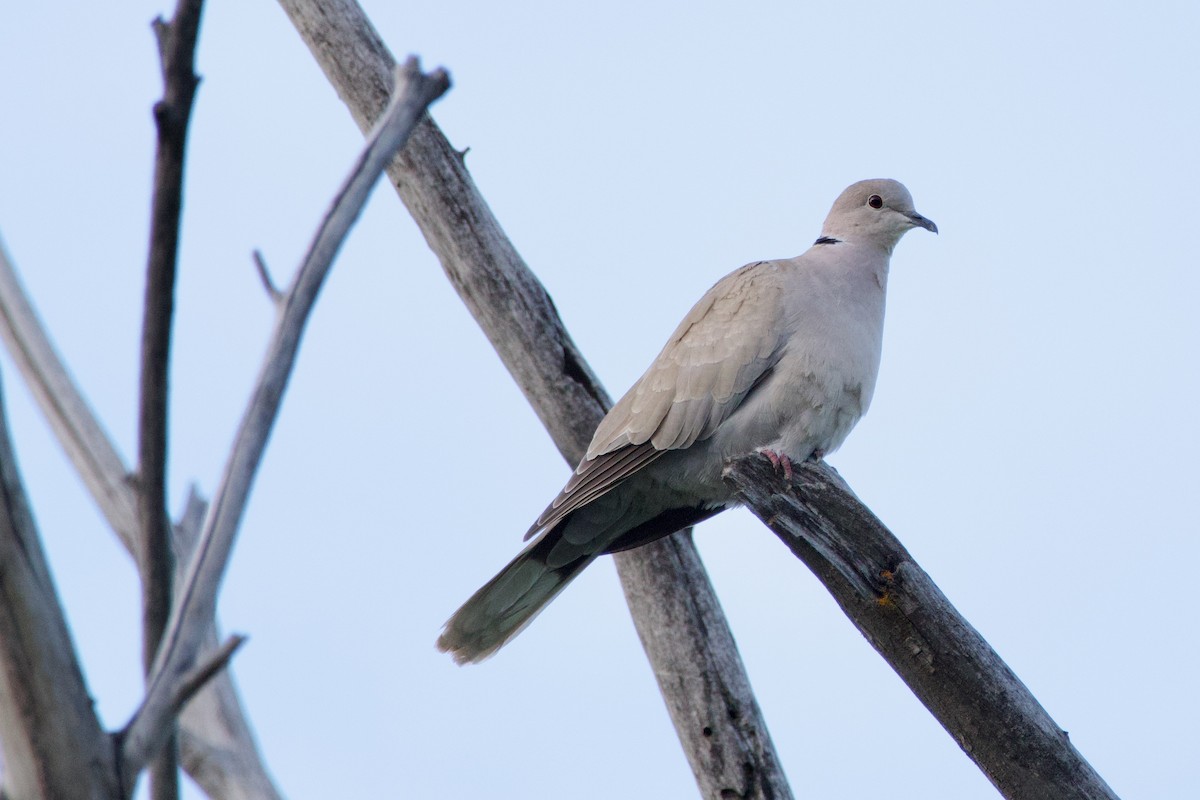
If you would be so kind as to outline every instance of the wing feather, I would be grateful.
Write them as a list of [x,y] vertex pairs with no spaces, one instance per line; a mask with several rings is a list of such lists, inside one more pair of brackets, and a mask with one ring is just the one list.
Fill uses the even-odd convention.
[[589,447],[588,460],[627,446],[651,441],[658,450],[681,449],[712,435],[764,373],[776,364],[783,344],[780,300],[781,262],[757,262],[737,270],[716,284],[686,316],[650,368],[602,420]]
[[639,446],[626,447],[591,460],[584,460],[556,498],[543,512],[523,537],[528,540],[541,530],[552,528],[572,513],[606,493],[623,480],[665,453],[646,443]]
[[608,413],[597,428],[586,456],[561,492],[527,532],[526,538],[557,525],[573,512],[601,496],[669,450],[685,448],[712,435],[751,390],[773,369],[783,347],[780,294],[781,262],[755,262],[727,276],[706,293],[683,320],[648,370]]

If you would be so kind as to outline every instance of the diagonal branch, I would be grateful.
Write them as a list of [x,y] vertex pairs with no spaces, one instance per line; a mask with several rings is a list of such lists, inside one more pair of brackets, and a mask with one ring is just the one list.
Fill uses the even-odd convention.
[[128,479],[128,469],[112,441],[94,414],[51,343],[21,283],[2,241],[0,241],[0,335],[62,446],[110,525],[131,554],[138,553],[137,501]]
[[244,635],[232,635],[222,645],[211,652],[180,679],[170,700],[172,715],[177,716],[183,708],[210,680],[227,666],[232,657],[246,640]]
[[396,71],[393,99],[326,216],[281,305],[281,313],[266,354],[263,369],[237,433],[230,457],[206,516],[197,547],[177,596],[143,703],[126,727],[121,756],[123,774],[133,775],[161,748],[173,718],[172,700],[195,663],[214,611],[216,597],[256,472],[274,424],[308,318],[335,256],[384,168],[406,142],[428,106],[448,89],[450,81],[442,69],[425,76],[412,58],[404,67]]
[[62,798],[66,800],[117,796],[118,783],[110,738],[102,729],[94,711],[17,470],[0,395],[0,726],[4,768],[2,796],[18,798]]
[[[169,616],[174,568],[169,517],[166,508],[166,470],[168,427],[168,379],[171,335],[178,256],[187,134],[198,78],[194,71],[194,58],[204,0],[179,0],[170,23],[158,17],[152,25],[158,42],[164,82],[164,96],[154,107],[157,136],[151,215],[151,226],[141,343],[138,445],[138,509],[141,550],[138,560],[142,586],[143,670],[148,676]],[[174,800],[179,796],[177,752],[173,735],[150,769],[150,795],[153,800]]]
[[[570,465],[578,462],[610,401],[570,337],[544,288],[520,257],[480,195],[461,160],[431,119],[417,129],[407,150],[389,167],[389,177],[457,290]],[[678,535],[614,557],[631,613],[702,794],[707,797],[787,798],[791,795],[720,604],[690,538]],[[279,0],[361,129],[366,130],[386,103],[392,56],[355,0]]]
[[1091,767],[1016,675],[958,612],[890,531],[857,499],[837,474],[823,462],[798,465],[790,486],[762,457],[752,456],[736,459],[726,470],[726,478],[747,505],[818,577],[854,624],[1006,798],[1026,800],[1116,800],[1116,795]]

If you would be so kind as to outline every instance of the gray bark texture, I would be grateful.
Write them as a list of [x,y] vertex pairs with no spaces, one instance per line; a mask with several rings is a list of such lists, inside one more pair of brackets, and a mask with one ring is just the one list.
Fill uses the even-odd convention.
[[[188,129],[198,80],[194,70],[195,52],[204,0],[178,0],[172,20],[155,19],[153,27],[158,43],[164,83],[163,97],[154,107],[157,136],[151,204],[151,229],[142,327],[138,427],[137,491],[141,549],[137,559],[142,592],[143,672],[148,677],[170,612],[175,566],[166,491],[169,394],[169,366]],[[173,722],[171,735],[148,769],[149,800],[179,800],[179,759],[178,744]]]
[[[398,192],[455,287],[571,467],[582,458],[594,430],[611,401],[573,343],[544,288],[516,252],[473,183],[462,159],[428,117],[388,172]],[[788,798],[792,797],[720,604],[689,537],[676,537],[613,556],[635,623],[703,797]],[[367,130],[387,101],[393,58],[359,6],[351,0],[280,0],[283,7],[361,129]],[[665,625],[664,609],[672,609],[670,623]]]
[[1115,800],[1116,796],[996,652],[958,612],[897,539],[851,492],[838,474],[822,462],[797,465],[790,485],[760,456],[737,459],[725,473],[743,501],[818,577],[854,624],[1006,798],[1014,800]]
[[4,768],[4,795],[22,800],[107,800],[118,796],[118,779],[112,741],[95,715],[16,466],[0,394],[0,726]]

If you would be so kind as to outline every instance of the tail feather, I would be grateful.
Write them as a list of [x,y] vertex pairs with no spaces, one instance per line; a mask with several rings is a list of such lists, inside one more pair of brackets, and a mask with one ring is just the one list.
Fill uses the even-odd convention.
[[498,574],[474,594],[449,620],[437,642],[439,650],[450,653],[457,664],[474,663],[484,660],[524,629],[559,592],[601,553],[596,548],[580,548],[569,558],[563,558],[563,547],[554,547],[561,542],[560,528],[556,528],[529,545]]
[[599,555],[641,545],[717,513],[722,507],[688,506],[662,508],[662,494],[656,494],[651,483],[609,492],[576,510],[536,538],[496,576],[474,594],[448,621],[436,645],[440,650],[450,653],[458,664],[478,662],[490,656],[529,624],[541,610]]

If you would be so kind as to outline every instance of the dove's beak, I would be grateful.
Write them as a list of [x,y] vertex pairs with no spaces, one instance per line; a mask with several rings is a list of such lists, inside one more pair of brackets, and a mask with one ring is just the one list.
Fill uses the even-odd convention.
[[915,227],[920,227],[930,231],[936,234],[938,233],[938,227],[933,221],[913,211],[912,213],[907,215]]

